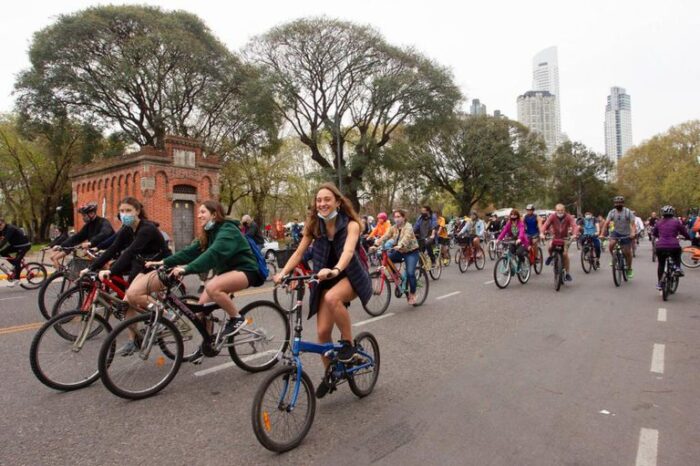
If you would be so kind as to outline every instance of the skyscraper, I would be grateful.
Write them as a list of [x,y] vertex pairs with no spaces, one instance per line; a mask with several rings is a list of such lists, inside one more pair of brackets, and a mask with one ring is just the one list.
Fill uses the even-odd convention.
[[481,104],[479,99],[473,99],[470,108],[470,114],[473,115],[486,115],[487,112],[485,104]]
[[547,147],[547,151],[550,155],[554,151],[559,143],[559,134],[557,131],[558,127],[556,123],[556,99],[554,95],[548,91],[529,91],[517,98],[517,103],[518,121],[522,123],[533,131],[539,132],[544,138]]
[[631,110],[631,98],[622,87],[612,87],[607,100],[605,115],[605,131],[606,155],[615,163],[620,159],[633,144],[632,135]]
[[556,139],[555,146],[561,143],[560,93],[559,82],[558,55],[556,45],[545,49],[536,54],[533,58],[533,90],[538,91],[547,91],[555,97],[555,112],[554,119]]

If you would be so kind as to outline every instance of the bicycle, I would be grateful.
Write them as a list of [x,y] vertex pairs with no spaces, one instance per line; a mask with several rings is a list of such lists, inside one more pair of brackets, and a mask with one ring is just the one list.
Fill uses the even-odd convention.
[[30,362],[31,370],[40,382],[53,389],[64,391],[76,390],[90,385],[99,378],[96,362],[98,352],[104,340],[112,330],[109,320],[111,315],[122,321],[129,306],[120,299],[124,296],[125,282],[118,277],[107,278],[101,281],[96,273],[91,272],[84,276],[79,286],[68,291],[85,295],[80,306],[68,311],[58,313],[42,325],[33,338],[30,348]]
[[[179,281],[170,275],[171,269],[161,266],[157,271],[158,277],[166,290],[158,293],[155,302],[148,305],[147,312],[121,322],[109,335],[102,344],[98,358],[98,367],[101,380],[108,390],[119,397],[135,400],[152,396],[166,387],[176,375],[184,359],[197,365],[205,357],[216,357],[226,347],[231,358],[238,367],[249,372],[265,371],[276,364],[278,355],[285,351],[289,342],[290,328],[285,312],[271,301],[257,301],[244,306],[240,312],[247,324],[232,336],[223,336],[224,321],[212,314],[220,308],[216,303],[196,304],[187,302],[175,293]],[[178,319],[186,320],[189,326],[201,336],[202,340],[199,351],[185,358],[182,332],[177,324]],[[116,348],[132,340],[137,348],[133,353],[117,354]],[[201,320],[196,314],[204,315]]]
[[503,241],[505,250],[504,255],[497,260],[494,265],[494,281],[498,288],[505,289],[509,284],[513,275],[516,275],[521,284],[526,284],[531,276],[530,264],[527,259],[524,260],[517,256],[515,252],[516,245],[514,241]]
[[667,257],[666,266],[661,282],[661,292],[663,301],[667,301],[669,296],[677,291],[680,279],[679,268],[675,261],[672,257]]
[[591,235],[585,235],[582,241],[583,247],[581,251],[580,258],[583,271],[587,274],[592,270],[594,271],[599,268],[599,261],[595,254],[594,237]]
[[45,267],[41,264],[37,262],[26,262],[23,258],[20,262],[20,273],[18,277],[15,277],[14,265],[11,262],[15,257],[3,255],[0,259],[0,271],[6,275],[6,280],[18,280],[20,287],[27,290],[32,290],[40,287],[47,277],[47,272]]
[[483,270],[486,262],[485,254],[482,247],[480,245],[477,247],[473,245],[473,238],[458,238],[458,256],[456,262],[461,273],[466,272],[470,265],[474,264],[477,270]]
[[628,281],[626,260],[620,243],[622,239],[630,238],[628,235],[623,237],[616,237],[617,240],[613,249],[612,260],[612,266],[613,280],[616,287],[620,287],[622,283]]
[[[73,256],[66,265],[63,265],[64,258],[59,269],[49,276],[42,285],[38,294],[38,307],[40,312],[47,321],[52,317],[51,311],[60,296],[77,283],[81,271],[89,266],[92,260],[98,256],[88,250],[85,251],[87,257],[78,257],[77,252],[80,246],[60,248],[63,251]],[[72,309],[80,307],[80,303],[77,303]]]
[[543,268],[543,264],[544,262],[542,249],[539,245],[539,241],[536,247],[534,245],[531,238],[531,241],[530,245],[528,249],[528,257],[530,264],[534,270],[537,275],[541,274]]
[[565,245],[565,240],[557,239],[553,239],[551,244],[552,246],[552,262],[554,283],[556,292],[560,291],[562,285],[565,283],[566,271],[564,267],[564,257],[563,257]]
[[656,249],[656,244],[657,238],[650,233],[649,232],[649,236],[652,248],[652,262],[656,262],[657,258]]
[[[378,316],[384,313],[388,307],[391,300],[391,284],[394,283],[394,294],[398,299],[405,295],[408,300],[409,287],[408,280],[405,271],[401,272],[400,268],[388,257],[388,250],[384,249],[381,253],[381,264],[377,269],[370,273],[370,277],[373,291],[372,296],[367,304],[363,304],[363,308],[369,315]],[[418,266],[416,269],[416,279],[417,283],[415,296],[416,300],[415,307],[419,306],[423,304],[427,298],[429,290],[429,283],[427,273],[424,267]]]
[[697,247],[692,244],[682,248],[681,263],[686,267],[694,269],[700,267],[700,247]]
[[425,251],[425,248],[420,248],[419,253],[420,258],[419,261],[421,267],[428,272],[431,278],[436,281],[439,280],[442,274],[443,266],[442,261],[438,260],[432,261],[429,256]]
[[433,247],[433,254],[441,264],[443,268],[447,268],[451,263],[451,255],[449,251],[449,245],[445,244],[444,245],[440,244],[435,244]]
[[[273,290],[273,300],[278,306],[287,311],[291,311],[293,309],[295,302],[295,291],[293,287],[279,287],[275,286]],[[294,250],[289,249],[276,252],[277,264],[281,270],[283,269],[294,251]],[[308,267],[303,260],[295,267],[292,276],[304,276],[309,275],[313,272]],[[368,254],[369,258],[374,255]]]
[[378,378],[380,369],[380,355],[378,342],[370,332],[363,332],[357,335],[354,341],[357,353],[350,363],[343,363],[337,359],[337,352],[343,347],[337,343],[314,343],[302,340],[302,313],[304,293],[308,282],[318,282],[317,276],[308,276],[286,277],[284,283],[297,282],[296,291],[296,305],[290,316],[290,320],[295,316],[294,337],[290,350],[286,352],[282,359],[284,365],[266,378],[259,387],[255,395],[252,406],[252,427],[258,441],[266,448],[275,452],[285,452],[298,446],[309,432],[314,420],[316,408],[315,390],[310,378],[303,368],[302,353],[310,353],[322,355],[330,361],[324,376],[324,381],[329,387],[329,393],[335,391],[340,384],[347,382],[353,394],[360,398],[368,396],[373,390]]

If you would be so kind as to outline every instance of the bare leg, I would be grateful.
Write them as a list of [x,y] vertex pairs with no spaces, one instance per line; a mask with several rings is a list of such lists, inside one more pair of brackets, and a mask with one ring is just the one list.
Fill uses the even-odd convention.
[[[350,315],[344,303],[349,302],[357,297],[350,284],[349,280],[345,278],[323,294],[320,301],[317,322],[317,328],[318,338],[320,343],[326,343],[332,341],[332,332],[334,323],[339,329],[341,334],[340,339],[352,342],[352,329]],[[324,357],[324,366],[329,363]]]
[[232,318],[238,316],[239,314],[229,294],[243,290],[249,287],[248,279],[245,273],[237,271],[231,271],[215,277],[208,282],[205,287],[205,291],[200,298],[201,303],[205,293],[210,300],[216,303]]

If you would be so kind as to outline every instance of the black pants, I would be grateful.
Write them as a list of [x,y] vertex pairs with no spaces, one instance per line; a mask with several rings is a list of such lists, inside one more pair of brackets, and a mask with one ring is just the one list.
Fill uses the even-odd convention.
[[679,246],[678,248],[656,248],[656,254],[658,259],[658,263],[657,270],[658,281],[661,281],[664,274],[667,257],[672,257],[678,267],[681,265],[681,258],[682,250]]
[[14,257],[7,260],[12,264],[14,268],[14,279],[18,280],[20,278],[21,268],[21,264],[22,260],[26,254],[31,248],[31,245],[20,247],[10,246],[3,250],[3,254],[6,255],[13,253],[15,253]]
[[428,239],[421,239],[417,242],[419,242],[419,246],[421,251],[425,251],[428,255],[432,263],[436,262],[435,261],[435,257],[433,249],[434,241],[434,239],[430,238],[426,238]]
[[511,254],[515,254],[518,258],[520,261],[524,261],[527,255],[527,250],[523,244],[519,244],[517,245],[513,243],[509,245]]

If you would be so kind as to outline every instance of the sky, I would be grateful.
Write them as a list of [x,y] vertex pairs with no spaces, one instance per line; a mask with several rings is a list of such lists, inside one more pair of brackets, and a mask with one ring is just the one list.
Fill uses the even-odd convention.
[[565,0],[493,0],[486,2],[356,0],[347,2],[306,0],[235,2],[162,0],[158,1],[114,2],[72,0],[50,1],[27,0],[5,4],[0,22],[0,39],[3,46],[3,66],[0,72],[0,112],[10,112],[14,106],[13,85],[18,73],[29,66],[27,55],[33,33],[53,23],[59,16],[100,4],[125,3],[157,5],[167,10],[184,9],[201,17],[217,37],[234,51],[240,50],[254,37],[277,25],[305,16],[326,16],[375,26],[391,44],[412,47],[451,70],[466,99],[479,98],[491,114],[495,108],[514,120],[517,116],[516,98],[532,87],[532,57],[548,46],[558,46],[562,130],[572,140],[582,142],[598,152],[604,152],[604,114],[606,99],[611,86],[623,86],[631,97],[633,138],[635,145],[682,122],[700,118],[700,3],[696,0],[639,1],[593,0],[572,2]]

